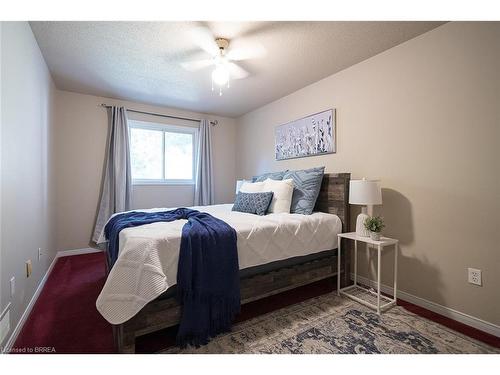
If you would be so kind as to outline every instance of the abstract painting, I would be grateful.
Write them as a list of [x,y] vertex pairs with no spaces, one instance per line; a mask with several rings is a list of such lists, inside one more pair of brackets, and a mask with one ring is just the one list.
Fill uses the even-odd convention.
[[330,109],[325,111],[302,118],[276,127],[275,132],[275,156],[276,160],[281,160],[332,153],[336,153],[335,136],[335,109]]

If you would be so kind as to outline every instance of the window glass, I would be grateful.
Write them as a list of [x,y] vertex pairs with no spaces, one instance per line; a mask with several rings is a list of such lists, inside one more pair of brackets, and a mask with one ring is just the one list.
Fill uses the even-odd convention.
[[130,133],[130,143],[132,178],[135,183],[193,183],[194,176],[195,150],[195,141],[197,132],[197,128],[188,128],[137,121],[129,121]]
[[131,159],[132,179],[162,179],[163,159],[163,139],[162,141],[163,132],[153,130],[137,128],[131,128],[130,136],[131,152]]
[[181,179],[191,180],[193,177],[193,134],[165,132],[165,179]]

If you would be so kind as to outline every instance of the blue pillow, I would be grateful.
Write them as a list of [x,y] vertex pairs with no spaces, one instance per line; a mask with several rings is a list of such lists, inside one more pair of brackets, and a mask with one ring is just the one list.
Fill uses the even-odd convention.
[[293,213],[308,215],[312,214],[321,186],[325,167],[320,167],[309,169],[292,171],[288,171],[284,174],[283,179],[293,179],[294,183],[294,188],[290,212]]
[[233,206],[232,211],[236,211],[260,215],[265,215],[270,205],[273,196],[273,192],[246,193],[240,191],[237,195],[235,202]]
[[283,178],[284,174],[288,171],[282,171],[278,172],[275,172],[265,173],[261,175],[253,176],[252,181],[253,182],[260,182],[264,181],[268,178],[269,178],[273,180],[283,180]]

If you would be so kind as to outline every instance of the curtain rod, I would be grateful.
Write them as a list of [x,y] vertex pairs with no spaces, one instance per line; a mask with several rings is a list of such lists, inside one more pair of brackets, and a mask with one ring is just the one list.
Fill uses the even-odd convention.
[[[126,109],[127,111],[137,113],[155,116],[183,120],[196,122],[200,122],[202,120],[200,119],[188,118],[162,114],[155,113],[149,112],[141,111],[130,109]],[[214,120],[209,122],[212,126],[218,125],[218,120]],[[107,108],[111,108],[112,106],[103,103],[101,106]]]

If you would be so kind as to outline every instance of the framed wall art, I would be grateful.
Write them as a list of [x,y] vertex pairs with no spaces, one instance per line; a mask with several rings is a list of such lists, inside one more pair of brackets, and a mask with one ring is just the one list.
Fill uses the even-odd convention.
[[336,136],[335,109],[329,109],[276,127],[275,132],[275,160],[281,160],[326,154],[336,153]]

